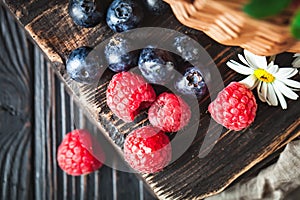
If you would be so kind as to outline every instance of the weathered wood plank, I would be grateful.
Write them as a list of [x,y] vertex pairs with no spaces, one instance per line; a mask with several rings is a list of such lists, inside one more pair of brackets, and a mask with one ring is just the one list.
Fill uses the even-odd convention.
[[[98,171],[87,176],[75,177],[68,176],[59,169],[56,160],[56,150],[64,134],[76,128],[74,121],[78,122],[77,126],[83,128],[87,126],[93,127],[80,108],[73,102],[73,98],[66,93],[64,86],[55,74],[53,69],[37,47],[36,47],[25,37],[25,33],[1,4],[0,7],[0,87],[0,199],[38,199],[51,199],[55,200],[66,199],[82,200],[89,199],[113,199],[113,182],[124,188],[128,185],[127,179],[136,182],[140,182],[134,175],[122,174],[122,182],[117,181],[118,176],[113,178],[111,167],[104,166]],[[132,192],[138,194],[141,188],[131,186],[131,193],[125,194],[131,199]],[[145,192],[149,199],[155,199],[149,193]]]
[[[198,157],[199,151],[207,132],[210,116],[206,111],[210,100],[205,97],[199,106],[201,113],[201,118],[197,124],[193,124],[191,128],[199,126],[198,133],[193,143],[183,156],[159,173],[154,175],[143,175],[145,179],[159,197],[163,199],[168,198],[187,199],[196,198],[200,199],[221,191],[242,174],[293,139],[300,135],[299,126],[300,122],[299,107],[299,101],[289,101],[289,108],[286,112],[278,108],[272,108],[259,102],[259,109],[255,122],[249,129],[237,133],[223,129],[222,134],[211,152],[203,158]],[[82,45],[94,46],[113,34],[103,22],[95,28],[87,29],[78,27],[73,24],[67,13],[67,0],[55,5],[46,4],[38,11],[32,11],[33,7],[29,5],[24,8],[13,4],[14,0],[5,0],[6,4],[19,19],[31,36],[57,68],[63,81],[67,84],[69,91],[74,94],[74,99],[78,98],[78,90],[85,99],[81,106],[89,113],[96,123],[100,115],[100,124],[95,124],[105,131],[106,136],[110,136],[120,151],[127,133],[134,128],[132,124],[125,124],[112,114],[104,103],[94,103],[95,91],[87,89],[83,86],[77,85],[66,76],[63,64],[71,50]],[[153,17],[146,19],[142,26],[156,26],[170,28],[187,34],[196,36],[197,41],[206,49],[215,62],[226,85],[233,80],[240,80],[241,76],[230,70],[224,63],[229,59],[237,59],[236,54],[242,50],[234,47],[230,48],[218,44],[200,32],[182,26],[170,12],[166,12],[162,17]],[[35,18],[25,14],[19,16],[20,9],[35,13]],[[103,80],[99,88],[106,88],[108,80]],[[105,102],[105,94],[98,97],[99,102]],[[141,117],[140,126],[148,122]],[[291,55],[285,54],[281,60],[285,60]],[[80,89],[75,91],[74,85]],[[39,3],[45,0],[38,0]]]
[[33,104],[32,98],[33,92],[33,71],[30,67],[30,62],[28,48],[28,42],[24,35],[24,31],[19,29],[17,25],[13,23],[13,19],[0,4],[0,33],[5,33],[0,35],[0,50],[1,48],[0,58],[0,139],[0,199],[21,199],[25,198],[30,199],[33,195],[33,188],[28,187],[28,185],[33,185],[33,179],[31,179],[33,172],[31,165],[33,152],[31,147],[33,140],[32,132],[33,128],[33,113],[31,108]]
[[[67,175],[57,166],[56,155],[56,150],[62,139],[66,133],[77,128],[84,128],[96,133],[98,131],[94,129],[94,125],[90,123],[89,119],[74,101],[74,99],[65,91],[64,86],[61,82],[55,75],[53,69],[37,48],[35,48],[35,63],[34,67],[35,75],[35,120],[34,163],[35,186],[34,189],[35,199],[64,199],[68,200],[103,199],[115,199],[115,197],[124,195],[133,200],[140,191],[139,185],[131,183],[137,183],[140,181],[132,174],[123,173],[121,174],[117,173],[115,177],[112,175],[115,170],[108,166],[104,166],[99,170],[88,175],[77,177],[72,177]],[[146,192],[144,193],[151,199],[155,199],[153,196]],[[114,197],[114,183],[118,188]],[[126,190],[129,183],[131,190]]]

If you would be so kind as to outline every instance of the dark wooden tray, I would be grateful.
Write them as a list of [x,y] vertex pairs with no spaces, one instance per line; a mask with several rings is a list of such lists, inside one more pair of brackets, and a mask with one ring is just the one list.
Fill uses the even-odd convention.
[[[220,192],[241,175],[292,140],[300,135],[299,124],[300,124],[299,101],[288,101],[289,108],[285,111],[278,107],[270,107],[260,102],[256,120],[250,128],[242,132],[234,132],[223,129],[221,137],[210,145],[214,145],[213,149],[203,158],[198,157],[199,151],[207,132],[205,128],[210,119],[207,109],[209,98],[205,98],[200,102],[201,118],[199,124],[193,124],[191,127],[200,125],[196,138],[187,151],[177,160],[158,174],[142,174],[144,179],[160,199],[200,199]],[[105,103],[99,104],[94,101],[94,91],[89,88],[75,83],[65,75],[64,63],[71,50],[81,46],[95,46],[113,34],[104,23],[90,29],[80,28],[73,23],[67,13],[67,1],[50,1],[41,0],[33,1],[5,0],[4,3],[11,11],[52,63],[61,79],[65,83],[74,99],[79,101],[78,95],[80,95],[80,102],[82,107],[90,117],[94,124],[100,128],[104,135],[108,137],[114,146],[121,152],[121,148],[124,138],[131,128],[129,124],[125,124],[112,115]],[[142,26],[161,27],[173,29],[186,34],[195,36],[198,42],[203,46],[213,59],[220,71],[225,85],[234,80],[240,80],[241,76],[229,69],[224,62],[230,59],[237,59],[237,53],[241,52],[241,48],[221,46],[201,32],[190,29],[180,24],[169,10],[162,16],[147,18]],[[291,55],[285,54],[279,56],[280,61],[287,64]],[[102,80],[103,84],[97,88],[104,92],[108,80]],[[105,97],[100,95],[98,99],[105,102]]]

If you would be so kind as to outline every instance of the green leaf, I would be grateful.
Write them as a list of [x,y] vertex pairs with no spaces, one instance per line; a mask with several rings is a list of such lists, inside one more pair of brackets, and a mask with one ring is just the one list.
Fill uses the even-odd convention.
[[277,14],[279,13],[289,6],[289,4],[293,1],[291,0],[251,0],[249,3],[244,6],[244,12],[253,17],[258,19],[276,15]]
[[300,39],[300,11],[297,11],[293,18],[291,25],[291,32],[294,37],[298,39]]

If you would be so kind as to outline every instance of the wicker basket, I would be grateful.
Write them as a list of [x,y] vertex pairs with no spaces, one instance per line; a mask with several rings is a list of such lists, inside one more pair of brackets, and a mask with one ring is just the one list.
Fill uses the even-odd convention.
[[289,31],[289,22],[294,12],[293,10],[287,10],[278,16],[265,20],[257,20],[250,17],[242,11],[242,7],[249,1],[245,0],[168,0],[163,0],[168,3],[169,3],[175,15],[180,22],[185,25],[202,31],[215,40],[222,44],[226,45],[239,46],[259,55],[263,55],[267,56],[277,54],[285,51],[292,52],[300,52],[300,41],[298,41],[292,37]]

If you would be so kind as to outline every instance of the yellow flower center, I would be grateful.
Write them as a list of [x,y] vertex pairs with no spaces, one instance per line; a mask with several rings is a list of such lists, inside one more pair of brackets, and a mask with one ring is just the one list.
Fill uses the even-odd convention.
[[271,74],[265,70],[263,69],[256,69],[254,72],[254,74],[257,78],[258,79],[264,82],[271,83],[275,80],[275,77]]

